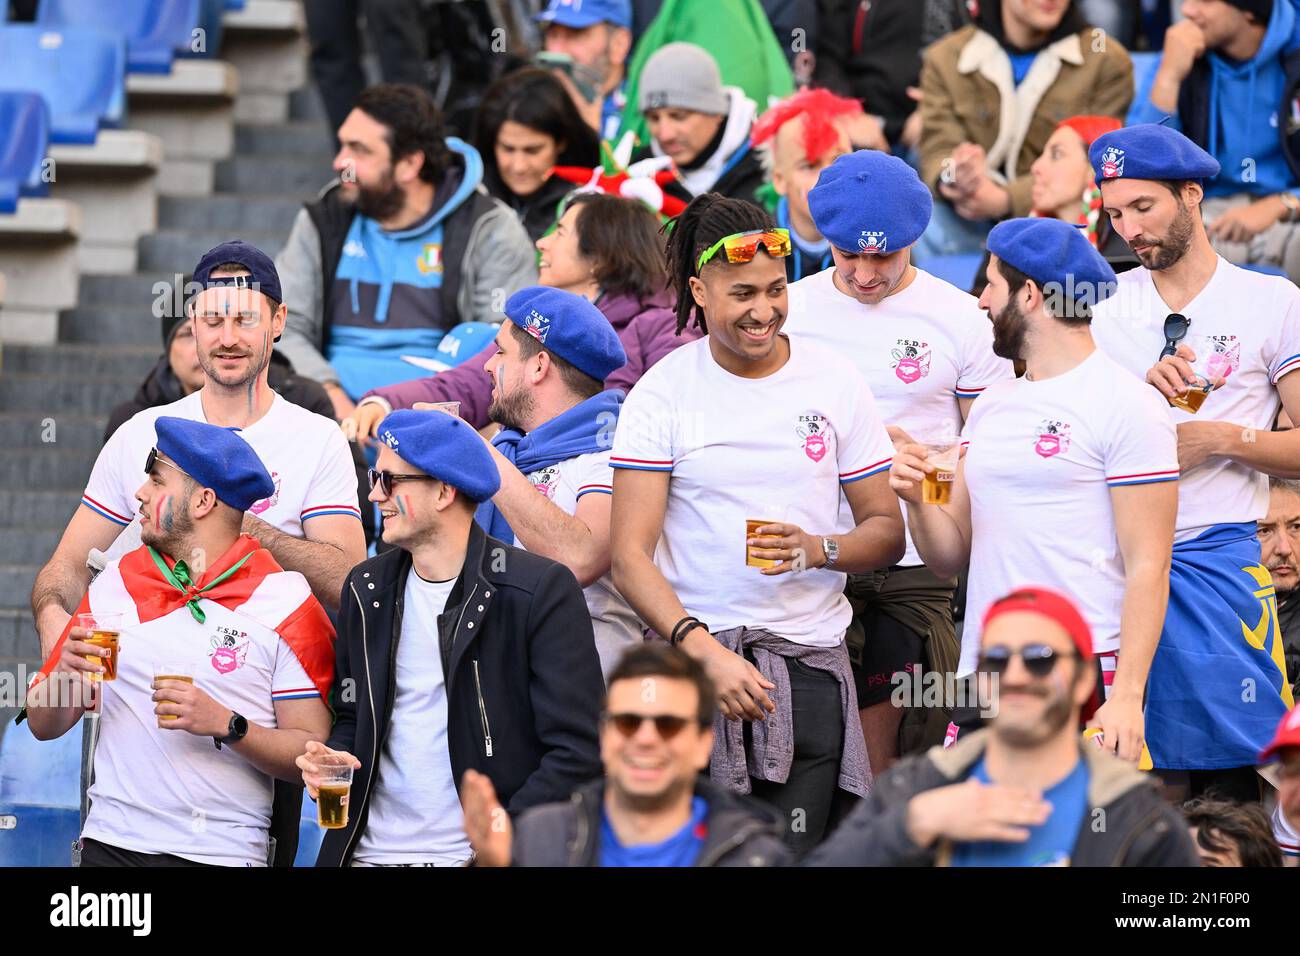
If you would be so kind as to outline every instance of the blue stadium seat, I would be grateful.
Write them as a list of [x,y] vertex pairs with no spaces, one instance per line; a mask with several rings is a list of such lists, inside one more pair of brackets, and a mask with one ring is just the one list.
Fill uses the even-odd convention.
[[88,27],[123,33],[127,41],[127,68],[129,72],[152,73],[170,73],[176,50],[189,50],[193,32],[200,19],[200,0],[40,0],[36,23],[47,28]]
[[239,11],[244,9],[246,0],[225,0],[225,9],[232,11]]
[[12,828],[0,828],[0,867],[25,866],[69,866],[71,862],[71,844],[79,836],[80,776],[82,732],[79,725],[55,741],[36,741],[26,723],[8,726],[0,743],[0,817],[14,817]]
[[125,42],[121,36],[91,29],[73,28],[54,30],[31,24],[4,24],[0,29],[0,91],[35,91],[45,99],[51,114],[50,142],[84,144],[94,143],[99,127],[121,127],[125,114]]
[[176,55],[183,58],[215,58],[219,52],[223,30],[222,19],[226,9],[225,0],[200,0],[197,28],[201,33],[203,42],[197,50],[194,43],[187,41],[186,46],[177,50]]
[[50,120],[48,107],[40,94],[23,92],[0,92],[0,215],[16,211],[19,196],[41,196],[47,193],[49,186],[42,175],[44,159],[48,145]]
[[924,261],[919,264],[924,270],[964,291],[969,291],[973,286],[976,274],[983,259],[983,253],[963,254],[946,255],[926,257]]
[[1240,263],[1239,266],[1244,269],[1265,275],[1276,276],[1287,278],[1288,274],[1285,270],[1279,267],[1267,264],[1259,263]]
[[[1130,57],[1133,63],[1135,91],[1141,91],[1151,80],[1151,76],[1157,69],[1162,55],[1159,51],[1153,52],[1136,52],[1130,51]],[[1133,113],[1139,104],[1136,97],[1126,120],[1126,125],[1131,125]]]

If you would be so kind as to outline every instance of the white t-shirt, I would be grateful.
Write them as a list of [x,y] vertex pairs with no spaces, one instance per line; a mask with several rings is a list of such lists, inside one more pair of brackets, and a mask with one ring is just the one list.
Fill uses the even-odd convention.
[[[958,398],[975,398],[995,382],[1014,377],[1013,365],[992,352],[992,325],[973,296],[919,269],[908,287],[872,306],[863,305],[834,286],[834,268],[829,268],[789,286],[789,315],[784,330],[797,340],[802,339],[850,360],[867,382],[885,425],[897,425],[918,441],[945,432],[956,435],[963,429]],[[903,566],[921,565],[909,532]],[[841,531],[855,526],[846,499],[841,504]]]
[[[1210,393],[1196,415],[1171,406],[1161,397],[1166,413],[1174,425],[1188,421],[1224,421],[1268,432],[1281,404],[1274,384],[1285,374],[1300,368],[1300,292],[1288,279],[1249,272],[1220,257],[1211,280],[1180,313],[1191,320],[1188,337],[1212,336],[1227,378],[1224,385]],[[1097,345],[1142,381],[1164,347],[1163,324],[1170,310],[1161,298],[1147,269],[1135,268],[1120,275],[1117,293],[1094,307],[1092,327]],[[1223,457],[1213,457],[1181,476],[1176,540],[1188,540],[1217,524],[1257,521],[1268,512],[1268,479],[1263,473]]]
[[743,625],[767,630],[793,642],[810,646],[837,647],[852,615],[842,592],[845,574],[822,568],[768,577],[746,564],[745,521],[757,519],[791,522],[814,536],[836,533],[841,485],[887,471],[894,452],[868,388],[850,362],[801,340],[792,341],[789,361],[773,374],[757,380],[735,376],[715,363],[707,337],[677,348],[643,375],[623,405],[610,462],[614,468],[671,472],[667,509],[654,561],[687,610],[716,632]]
[[1155,390],[1135,379],[1098,349],[1074,369],[1042,381],[1015,379],[990,387],[974,405],[967,428],[969,448],[963,464],[971,502],[972,544],[960,674],[970,673],[976,664],[983,615],[992,602],[1018,587],[1046,584],[1073,597],[1092,629],[1094,647],[1099,653],[1118,649],[1125,576],[1110,497],[1110,488],[1178,479],[1176,433]]
[[185,606],[142,624],[119,562],[114,561],[91,583],[87,597],[91,611],[115,611],[123,614],[116,681],[106,682],[100,736],[94,759],[95,781],[89,792],[91,807],[82,835],[119,848],[142,853],[167,853],[201,863],[237,866],[266,866],[274,780],[228,746],[218,750],[210,737],[159,728],[152,688],[155,664],[167,662],[187,664],[198,688],[260,727],[277,728],[273,701],[320,697],[296,655],[276,629],[312,597],[305,577],[287,570],[266,576],[246,602],[235,611],[210,601],[200,601],[206,622],[199,624]]
[[[584,589],[584,596],[591,616],[602,673],[607,677],[627,649],[643,641],[643,623],[613,585],[610,575],[606,574]],[[575,514],[579,499],[589,494],[612,495],[612,470],[609,463],[610,452],[606,450],[576,457],[530,473],[527,477],[536,489],[565,513],[571,515]],[[523,542],[516,540],[516,546],[524,548]]]
[[396,690],[389,730],[379,761],[377,781],[371,795],[367,823],[354,855],[357,862],[372,864],[432,863],[436,865],[459,865],[473,855],[465,832],[462,810],[451,767],[447,737],[448,708],[437,625],[456,579],[433,583],[422,579],[412,568],[404,592],[404,611],[396,658]]
[[[336,423],[289,402],[276,393],[266,415],[238,433],[250,444],[270,473],[276,489],[270,497],[254,503],[248,511],[285,533],[302,538],[304,521],[327,515],[348,514],[360,519],[356,470],[347,443]],[[110,560],[139,546],[137,489],[145,482],[144,465],[150,449],[156,444],[155,421],[164,415],[206,423],[198,390],[174,403],[142,410],[120,426],[99,452],[82,498],[82,505],[124,527],[132,525],[107,552]]]

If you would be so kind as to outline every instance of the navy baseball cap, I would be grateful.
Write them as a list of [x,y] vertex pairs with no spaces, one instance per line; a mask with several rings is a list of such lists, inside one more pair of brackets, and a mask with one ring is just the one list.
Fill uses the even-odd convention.
[[535,21],[544,24],[555,24],[574,29],[583,29],[604,22],[623,28],[632,29],[632,10],[630,0],[550,0],[545,9],[534,17]]
[[[242,240],[229,240],[211,249],[202,256],[193,273],[193,281],[205,289],[220,286],[251,287],[265,295],[278,306],[283,301],[278,273],[272,259],[255,246]],[[250,276],[211,278],[211,272],[219,266],[233,263],[242,266],[249,271]]]

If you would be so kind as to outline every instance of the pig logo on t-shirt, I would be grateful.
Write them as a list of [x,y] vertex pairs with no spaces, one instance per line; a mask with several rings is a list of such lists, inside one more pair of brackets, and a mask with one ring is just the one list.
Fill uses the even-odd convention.
[[799,415],[795,430],[798,435],[803,441],[803,449],[808,458],[815,462],[820,462],[826,454],[828,447],[827,439],[831,432],[830,424],[823,415],[810,413]]
[[217,634],[210,639],[213,649],[210,655],[210,660],[214,669],[220,674],[227,674],[233,672],[244,664],[249,645],[248,633],[232,628],[220,626],[216,628]]
[[1049,458],[1069,450],[1070,444],[1070,424],[1061,421],[1043,420],[1038,427],[1038,432],[1035,444],[1035,452],[1043,458]]
[[1214,353],[1205,358],[1205,370],[1208,377],[1212,380],[1221,378],[1226,380],[1240,365],[1241,346],[1236,336],[1230,335],[1210,336],[1214,344]]
[[255,515],[259,515],[278,504],[281,485],[281,480],[278,472],[272,471],[271,474],[274,489],[272,495],[258,501],[251,505],[248,510]]
[[551,466],[533,473],[528,476],[536,490],[549,500],[554,498],[559,479],[558,468]]
[[891,350],[892,366],[897,377],[906,384],[914,383],[929,374],[931,363],[931,352],[928,343],[914,340],[897,340],[895,348]]

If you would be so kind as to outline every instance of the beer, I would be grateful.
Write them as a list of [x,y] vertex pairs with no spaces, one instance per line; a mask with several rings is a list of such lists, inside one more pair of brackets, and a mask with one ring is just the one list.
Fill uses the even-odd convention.
[[932,504],[945,505],[950,503],[955,471],[936,467],[935,473],[926,473],[922,482],[922,501],[926,504]]
[[[164,680],[170,680],[181,681],[192,684],[194,680],[193,676],[175,673],[163,673],[159,672],[155,674],[155,682],[160,682]],[[161,720],[176,720],[178,715],[170,714],[159,715]],[[175,703],[175,701],[164,699],[158,703]]]
[[318,811],[318,824],[325,829],[340,829],[346,827],[348,820],[348,808],[350,783],[322,784],[319,788],[317,801]]
[[[746,566],[762,568],[773,568],[782,563],[777,560],[754,557],[751,553],[753,549],[746,543]],[[757,529],[766,525],[780,523],[764,519],[746,519],[746,540],[757,535]]]
[[105,669],[103,673],[89,673],[89,678],[96,681],[100,680],[109,681],[116,679],[119,644],[119,632],[115,630],[109,630],[100,628],[92,631],[91,635],[86,639],[86,643],[102,648],[106,648],[111,652],[105,657],[97,657],[93,655],[86,655],[87,661],[96,661],[103,665]]
[[1167,400],[1170,406],[1183,409],[1191,414],[1196,414],[1199,410],[1208,396],[1209,391],[1204,388],[1190,385],[1187,391]]

